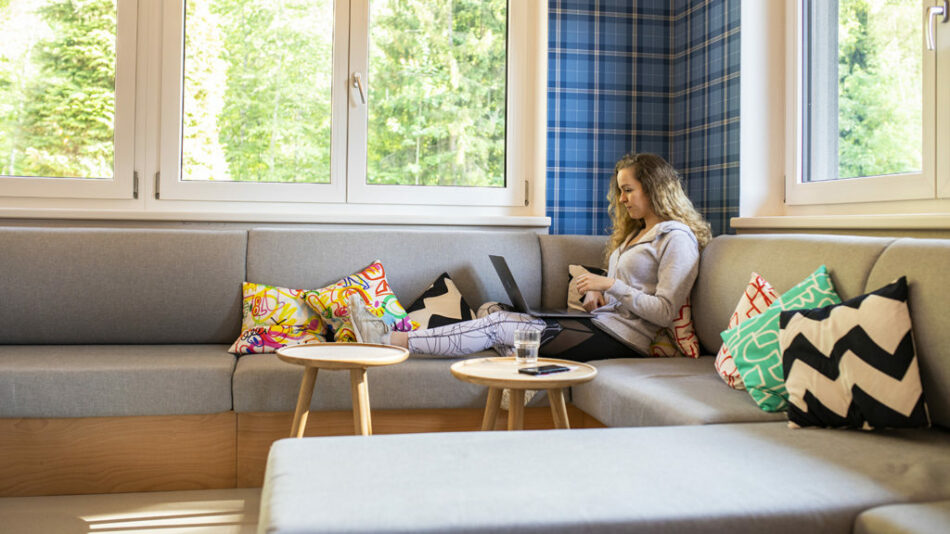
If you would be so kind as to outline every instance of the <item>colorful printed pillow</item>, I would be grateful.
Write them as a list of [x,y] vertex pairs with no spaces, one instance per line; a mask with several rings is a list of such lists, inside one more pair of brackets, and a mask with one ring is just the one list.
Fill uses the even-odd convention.
[[911,319],[907,304],[908,290],[906,276],[875,291],[838,304],[810,310],[783,311],[780,316],[780,343],[789,399],[789,426],[793,428],[808,426],[861,429],[927,427],[930,423],[922,387],[912,331]]
[[467,303],[447,273],[442,273],[429,287],[407,310],[409,319],[419,324],[419,328],[432,328],[474,319],[476,314]]
[[747,391],[760,408],[770,412],[781,411],[787,409],[787,395],[782,367],[781,350],[779,344],[779,315],[781,311],[793,309],[807,309],[841,303],[826,267],[822,265],[804,280],[783,294],[761,314],[743,321],[735,327],[721,333],[722,340],[733,357]]
[[[744,320],[758,315],[767,308],[777,299],[778,295],[769,283],[757,273],[753,272],[751,278],[728,323],[728,329],[734,328]],[[722,344],[715,361],[715,368],[726,384],[735,389],[740,390],[745,389],[741,376],[726,345]]]
[[[699,342],[691,318],[691,305],[688,298],[686,303],[680,309],[677,317],[668,329],[660,329],[654,338],[649,349],[649,355],[655,357],[674,357],[681,355],[692,358],[698,358],[700,354]],[[585,271],[603,276],[607,273],[602,269],[580,265],[569,265],[568,308],[583,310],[582,297],[577,289],[574,278]]]
[[325,320],[334,331],[334,342],[356,342],[356,337],[350,320],[347,299],[352,294],[360,294],[368,310],[385,321],[392,329],[399,331],[417,330],[418,324],[409,319],[407,313],[388,284],[384,268],[379,259],[370,265],[359,272],[345,277],[336,283],[320,289],[307,291],[304,295],[305,302]]
[[239,337],[229,348],[229,352],[236,354],[270,353],[281,347],[313,342],[325,342],[327,333],[326,323],[305,304],[303,296],[306,291],[245,282],[243,286],[243,310],[242,331]]

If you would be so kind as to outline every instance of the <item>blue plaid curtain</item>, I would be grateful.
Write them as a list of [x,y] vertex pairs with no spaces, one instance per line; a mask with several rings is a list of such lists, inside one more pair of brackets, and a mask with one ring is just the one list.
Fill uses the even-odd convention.
[[606,195],[615,162],[626,152],[656,152],[679,169],[692,202],[711,224],[714,234],[730,232],[729,218],[738,215],[739,111],[739,0],[549,0],[548,148],[547,153],[547,213],[552,219],[551,234],[604,234],[609,232]]

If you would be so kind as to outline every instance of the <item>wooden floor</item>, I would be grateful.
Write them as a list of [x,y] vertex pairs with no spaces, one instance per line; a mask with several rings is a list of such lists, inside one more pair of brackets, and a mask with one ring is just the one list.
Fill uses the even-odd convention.
[[224,489],[211,490],[93,495],[0,498],[0,532],[7,534],[81,534],[101,532],[115,533],[208,534],[254,534],[257,528],[260,497],[260,489]]

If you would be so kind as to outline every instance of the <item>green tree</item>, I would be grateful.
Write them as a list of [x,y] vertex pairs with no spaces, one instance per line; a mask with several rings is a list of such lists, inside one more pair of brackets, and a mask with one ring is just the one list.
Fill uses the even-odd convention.
[[38,10],[52,30],[53,37],[38,43],[35,58],[40,71],[27,90],[24,122],[26,154],[20,171],[28,175],[48,176],[113,177],[115,96],[115,72],[116,0],[52,0]]
[[[211,159],[210,140],[216,137],[228,168],[205,173],[208,178],[276,182],[329,182],[330,138],[330,86],[332,47],[332,11],[330,1],[294,0],[219,0],[211,5],[208,12],[189,20],[188,26],[205,25],[204,29],[194,31],[187,52],[197,66],[186,86],[186,106],[192,106],[196,126],[185,142],[193,144],[196,169],[222,169],[214,161],[197,161],[202,155]],[[219,114],[215,88],[223,90]]]
[[455,0],[444,2],[428,2],[421,0],[391,0],[373,3],[371,17],[370,88],[367,177],[369,183],[436,185],[504,186],[505,150],[506,33],[507,3],[503,0]]
[[921,97],[922,67],[921,63],[919,9],[903,0],[839,0],[839,177],[843,178],[917,171],[921,168],[922,127],[921,122]]

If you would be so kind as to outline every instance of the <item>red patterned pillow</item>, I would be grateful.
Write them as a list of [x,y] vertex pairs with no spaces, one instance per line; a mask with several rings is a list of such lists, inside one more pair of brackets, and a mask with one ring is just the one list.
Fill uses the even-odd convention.
[[[753,271],[749,282],[732,315],[727,329],[732,329],[745,320],[758,315],[768,308],[779,296],[768,282],[758,274]],[[718,352],[715,363],[715,368],[726,384],[735,389],[740,390],[745,389],[741,376],[727,347],[724,343]]]
[[681,307],[677,316],[669,328],[669,332],[673,341],[678,349],[684,356],[697,359],[700,355],[700,345],[694,327],[692,320],[691,304],[688,297],[686,303]]

